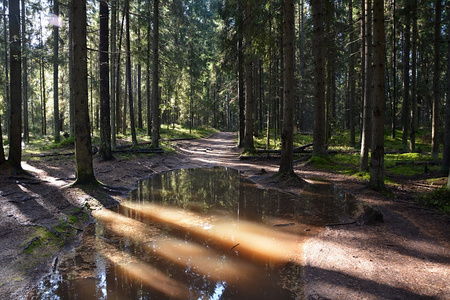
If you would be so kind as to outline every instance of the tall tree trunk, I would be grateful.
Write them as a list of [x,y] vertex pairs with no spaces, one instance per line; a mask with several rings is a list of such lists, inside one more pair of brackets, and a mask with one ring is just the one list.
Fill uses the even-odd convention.
[[411,98],[410,121],[410,151],[415,152],[416,129],[417,109],[417,43],[418,35],[417,2],[413,0],[412,6],[413,4],[412,14],[413,26],[412,49],[412,53],[411,57],[412,63],[411,68],[411,75],[412,79],[411,84]]
[[[152,39],[151,30],[151,22],[148,22],[147,31],[147,56],[146,77],[146,84],[147,106],[147,135],[151,137],[152,127],[151,129],[152,119],[152,115],[151,104],[152,106],[151,97],[150,75],[151,55],[151,43]],[[148,12],[150,15],[151,9],[151,4],[149,0],[148,2]]]
[[393,18],[392,27],[392,68],[393,66],[392,75],[392,80],[393,80],[392,84],[393,88],[391,108],[391,138],[394,139],[396,138],[396,121],[397,99],[397,79],[396,81],[397,75],[397,62],[396,47],[397,43],[396,38],[396,0],[393,0],[393,10],[392,14]]
[[294,0],[284,0],[284,50],[285,56],[284,63],[285,61],[284,70],[284,95],[283,118],[283,122],[281,138],[282,147],[279,174],[286,176],[294,175],[293,164],[293,136],[294,126],[293,122],[294,104],[294,39],[295,34],[294,25]]
[[93,172],[92,153],[88,100],[88,85],[87,76],[88,72],[87,63],[87,33],[86,10],[86,1],[80,0],[72,0],[72,5],[73,21],[72,25],[73,47],[73,55],[74,75],[73,79],[74,93],[74,106],[76,118],[75,121],[75,148],[76,170],[76,179],[75,184],[96,184],[97,182]]
[[7,10],[8,2],[9,1],[5,0],[3,2],[3,10],[4,32],[3,30],[4,35],[5,47],[4,56],[5,78],[5,86],[6,102],[5,100],[6,108],[5,126],[6,125],[5,131],[7,136],[9,137],[10,133],[10,89],[9,70],[9,66],[8,43],[5,41],[8,41],[7,20]]
[[[25,143],[29,143],[29,134],[28,101],[28,73],[27,68],[28,70],[27,62],[28,64],[27,56],[27,52],[23,51],[25,52],[22,58],[22,81],[23,103],[23,139]],[[21,0],[22,14],[22,49],[26,49],[27,40],[26,35],[26,0]]]
[[349,0],[349,21],[350,33],[349,37],[350,41],[349,52],[349,75],[348,81],[350,86],[349,97],[349,116],[350,138],[350,146],[353,147],[356,145],[355,114],[355,62],[353,54],[355,47],[354,49],[355,38],[354,33],[353,10],[353,0]]
[[127,53],[126,60],[126,72],[128,88],[129,109],[130,113],[130,123],[132,139],[132,145],[135,146],[137,145],[137,140],[135,128],[134,103],[133,105],[133,92],[131,71],[131,59],[130,36],[130,21],[129,14],[130,16],[129,7],[129,1],[127,1],[126,18],[126,49]]
[[253,132],[254,134],[253,113],[253,78],[252,74],[253,70],[253,60],[251,56],[251,36],[250,38],[252,27],[251,17],[251,13],[250,0],[245,0],[245,11],[244,32],[246,45],[245,62],[245,83],[246,87],[245,100],[245,132],[244,149],[247,151],[253,151],[254,149]]
[[[445,120],[444,139],[443,157],[442,168],[442,172],[448,172],[450,168],[450,19],[449,17],[447,27],[447,37],[448,45],[447,52],[448,50],[447,61],[447,70],[446,79],[447,83],[446,98]],[[450,6],[447,5],[447,16],[450,12]],[[450,174],[449,176],[448,188],[450,192]]]
[[10,30],[9,34],[10,52],[10,132],[10,146],[8,160],[15,172],[19,173],[22,172],[21,161],[22,150],[21,147],[22,121],[22,98],[21,75],[21,56],[20,23],[20,6],[19,0],[9,0],[9,22]]
[[238,1],[238,93],[239,115],[239,128],[238,143],[238,147],[243,147],[245,138],[245,108],[244,85],[244,74],[243,37],[244,24],[243,23],[243,11],[241,7],[241,3],[242,2]]
[[110,104],[109,81],[109,75],[110,71],[109,64],[109,53],[108,55],[109,47],[109,9],[107,0],[101,0],[99,4],[100,6],[99,10],[100,28],[99,52],[100,74],[100,143],[99,154],[102,160],[110,160],[113,158],[111,148],[111,135]]
[[[5,164],[6,160],[3,143],[3,135],[2,126],[1,113],[0,115],[0,165]],[[5,62],[4,60],[6,72],[5,77],[5,88],[7,101],[9,101],[9,96],[8,87],[9,89],[8,79],[9,73],[6,66],[8,64],[7,49],[6,42],[5,45]],[[7,40],[6,37],[6,30],[7,26],[6,19],[6,5],[5,7],[6,0],[3,3],[3,15],[4,27],[5,41]]]
[[[68,61],[69,69],[69,128],[70,136],[74,136],[75,131],[74,127],[75,120],[74,105],[74,101],[73,94],[74,96],[73,85],[73,50],[72,52],[73,46],[73,34],[72,30],[69,29],[69,63]],[[73,16],[71,7],[69,7],[69,25],[71,29],[73,21]]]
[[439,114],[440,92],[440,50],[441,28],[441,21],[442,5],[441,0],[436,0],[436,4],[434,40],[434,66],[433,85],[433,89],[432,116],[432,158],[437,160],[439,156],[439,136],[438,132],[439,126]]
[[159,91],[159,0],[154,0],[153,28],[153,63],[152,98],[152,143],[153,147],[157,148],[159,147],[160,129],[160,111],[159,104],[160,106]]
[[384,0],[374,0],[374,20],[374,78],[373,100],[374,98],[372,125],[372,147],[370,167],[370,180],[369,184],[371,188],[381,190],[385,188],[384,183],[384,120],[385,98],[385,52],[384,54],[385,46],[384,10]]
[[372,23],[371,0],[366,0],[366,6],[365,10],[366,14],[365,21],[365,57],[364,61],[365,67],[365,85],[364,92],[363,115],[363,121],[361,145],[360,171],[368,171],[369,153],[372,135],[371,128],[372,104],[372,75],[373,71],[372,64]]
[[410,87],[410,45],[411,17],[410,19],[411,4],[409,0],[406,0],[405,7],[405,22],[403,30],[403,57],[402,61],[403,65],[403,92],[402,99],[403,97],[402,110],[402,144],[403,150],[408,151],[408,131],[410,123],[409,124],[410,106],[410,97],[409,93]]
[[54,2],[53,11],[54,15],[53,34],[53,83],[54,109],[53,113],[54,125],[54,139],[55,143],[60,142],[60,131],[61,131],[59,119],[59,91],[58,87],[59,73],[59,1],[55,0]]
[[111,147],[112,149],[116,148],[116,94],[116,79],[117,47],[116,41],[117,31],[117,1],[112,1],[111,6],[111,28],[110,32],[111,36],[110,51],[110,78],[111,82],[110,93],[110,119],[111,141]]
[[314,99],[314,140],[313,151],[314,155],[326,155],[326,135],[325,112],[325,71],[324,48],[324,37],[323,14],[323,9],[322,0],[312,1],[313,21],[313,43],[314,49],[315,71],[314,86],[315,84]]

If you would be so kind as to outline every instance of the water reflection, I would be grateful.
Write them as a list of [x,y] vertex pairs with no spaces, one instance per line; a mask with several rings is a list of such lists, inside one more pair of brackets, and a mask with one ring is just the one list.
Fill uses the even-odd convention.
[[93,213],[97,223],[89,228],[83,237],[83,244],[66,260],[62,262],[56,271],[40,283],[30,299],[257,299],[292,299],[301,297],[300,269],[302,244],[306,237],[318,231],[326,222],[336,222],[355,209],[355,205],[330,185],[310,186],[302,198],[272,190],[263,190],[248,182],[241,181],[238,171],[224,168],[179,170],[160,174],[139,183],[139,188],[114,211],[105,209]]

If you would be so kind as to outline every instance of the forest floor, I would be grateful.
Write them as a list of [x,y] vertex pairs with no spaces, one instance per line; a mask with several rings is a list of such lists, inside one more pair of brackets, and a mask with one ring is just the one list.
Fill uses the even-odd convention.
[[[413,178],[404,178],[402,184],[390,188],[388,192],[380,193],[368,190],[365,182],[352,177],[316,169],[307,165],[296,164],[295,171],[302,178],[321,178],[331,181],[340,189],[355,196],[357,200],[366,203],[383,213],[384,221],[371,225],[358,223],[325,228],[305,243],[303,258],[303,295],[305,299],[450,299],[450,218],[415,203],[414,196],[428,187],[425,180],[434,174],[427,174]],[[70,186],[75,176],[74,156],[50,156],[38,158],[24,157],[23,167],[35,176],[11,176],[10,170],[0,169],[0,299],[27,299],[27,294],[36,284],[40,278],[56,267],[59,253],[72,249],[78,242],[86,222],[79,207],[101,205],[115,205],[125,194],[90,188],[81,190]],[[217,133],[208,138],[175,142],[176,153],[152,155],[118,155],[112,162],[102,162],[96,157],[94,161],[94,168],[97,179],[105,185],[123,187],[130,190],[137,186],[137,181],[158,172],[176,169],[221,166],[238,169],[243,177],[250,177],[262,186],[286,190],[292,193],[301,193],[303,187],[297,182],[277,182],[272,176],[278,169],[279,160],[274,158],[240,160],[234,133]],[[53,240],[50,236],[60,237]]]

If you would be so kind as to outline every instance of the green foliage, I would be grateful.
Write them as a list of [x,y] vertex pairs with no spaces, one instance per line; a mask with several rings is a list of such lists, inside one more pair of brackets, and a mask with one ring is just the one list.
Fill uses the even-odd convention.
[[450,191],[449,191],[444,187],[442,187],[432,192],[424,194],[419,197],[419,202],[429,207],[437,209],[442,212],[448,215],[450,215]]

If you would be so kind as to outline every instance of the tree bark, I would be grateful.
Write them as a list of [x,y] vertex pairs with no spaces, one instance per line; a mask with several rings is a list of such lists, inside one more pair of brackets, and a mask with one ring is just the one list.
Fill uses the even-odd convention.
[[21,161],[22,150],[21,145],[22,121],[22,98],[21,75],[21,57],[20,22],[20,6],[19,0],[9,0],[9,22],[10,30],[9,34],[10,52],[10,132],[10,145],[8,161],[13,168],[14,172],[22,172]]
[[385,48],[384,8],[384,0],[374,0],[374,47],[374,81],[373,98],[374,100],[372,122],[372,148],[370,166],[370,178],[369,185],[372,189],[381,190],[385,189],[384,180],[384,120],[385,98],[385,56],[384,52]]
[[410,39],[411,23],[410,13],[411,9],[410,0],[406,0],[405,7],[405,22],[403,30],[403,57],[402,61],[403,65],[403,76],[402,115],[402,146],[404,151],[408,151],[408,133],[410,124],[409,120],[410,110],[410,52],[411,37]]
[[371,132],[372,100],[372,75],[373,71],[372,64],[372,25],[371,0],[366,0],[366,6],[365,10],[366,14],[365,19],[365,60],[364,58],[365,81],[363,111],[363,120],[361,146],[360,171],[368,171],[369,153],[372,135]]
[[61,131],[59,119],[59,91],[58,87],[59,73],[59,16],[59,1],[55,0],[53,8],[54,17],[53,32],[53,93],[53,100],[54,108],[53,112],[54,126],[54,139],[55,143],[60,142],[60,131]]
[[88,72],[87,63],[87,42],[86,1],[80,0],[72,0],[72,5],[73,21],[72,25],[73,47],[73,55],[74,75],[73,79],[74,93],[74,109],[76,117],[75,120],[75,146],[76,168],[76,179],[75,184],[96,184],[97,182],[93,172],[92,153],[88,100],[88,83],[87,76]]
[[285,61],[284,76],[284,96],[283,119],[283,124],[281,138],[282,147],[279,174],[289,176],[294,175],[293,164],[293,136],[294,126],[293,122],[294,102],[294,37],[295,33],[294,26],[294,0],[284,0],[284,50],[285,56],[284,63]]
[[[446,81],[447,79],[446,101],[445,118],[444,141],[444,143],[442,169],[443,172],[448,172],[450,168],[450,18],[448,19],[447,30],[448,51],[447,60],[447,76]],[[447,6],[447,16],[450,12],[450,6]],[[448,189],[450,190],[450,175],[449,177]]]
[[111,82],[110,93],[110,115],[111,147],[112,149],[116,148],[116,94],[116,79],[117,47],[116,43],[117,27],[117,1],[113,1],[111,4],[111,28],[110,32],[111,36],[110,51],[110,78]]
[[100,74],[100,141],[99,154],[102,160],[106,161],[113,159],[111,148],[111,135],[110,104],[109,81],[109,74],[110,70],[109,65],[109,52],[108,54],[109,46],[109,15],[108,0],[101,0],[99,3],[100,7],[99,9],[100,29],[99,52]]
[[410,121],[410,151],[415,152],[416,129],[417,109],[417,41],[418,37],[417,10],[417,1],[413,1],[412,19],[413,23],[412,51],[411,58],[412,62],[411,63],[411,98]]
[[129,112],[130,110],[130,126],[132,138],[132,142],[133,146],[137,146],[137,140],[135,128],[135,119],[134,112],[133,93],[132,81],[131,70],[131,58],[130,35],[130,21],[129,14],[130,16],[129,7],[129,1],[127,1],[126,14],[126,50],[127,54],[126,59],[126,73],[128,88]]
[[9,138],[10,132],[10,81],[9,66],[8,45],[7,41],[9,41],[8,37],[7,14],[7,10],[8,2],[9,1],[5,0],[3,2],[3,12],[4,32],[3,30],[5,46],[4,56],[5,78],[5,91],[6,97],[5,102],[6,106],[5,129],[6,134]]
[[253,115],[253,60],[251,52],[251,29],[252,31],[251,12],[250,1],[246,0],[245,5],[245,13],[244,30],[246,47],[245,56],[245,83],[246,87],[245,94],[245,132],[244,149],[247,151],[254,151],[254,143],[253,136],[254,132]]
[[325,71],[324,48],[324,37],[323,14],[323,7],[322,0],[315,0],[311,2],[313,13],[313,41],[314,49],[315,71],[314,86],[315,84],[314,99],[314,142],[313,151],[314,155],[326,155],[326,128],[327,124],[325,124]]
[[349,52],[349,75],[348,81],[350,86],[349,97],[349,116],[350,138],[350,146],[353,147],[356,145],[355,114],[355,60],[353,55],[354,51],[354,45],[355,41],[354,33],[353,10],[353,0],[349,0],[349,21],[350,33],[349,37],[350,41]]
[[244,24],[243,23],[242,8],[240,7],[240,3],[238,0],[238,92],[239,114],[239,124],[238,147],[244,147],[245,127],[245,108],[244,85],[244,74],[243,37]]
[[440,50],[441,28],[441,17],[442,5],[441,0],[436,0],[435,26],[434,37],[434,66],[433,85],[433,89],[432,116],[432,156],[433,159],[438,159],[439,155],[439,138],[438,134],[439,122],[439,114],[440,92]]
[[159,104],[160,106],[159,91],[159,0],[154,0],[153,29],[153,72],[152,95],[152,146],[159,149],[160,127],[160,111]]
[[[27,53],[25,52],[22,59],[22,81],[23,103],[23,139],[25,143],[29,143],[29,128],[28,105],[28,70],[27,72],[28,66]],[[26,49],[26,43],[28,42],[26,36],[26,0],[21,0],[22,12],[22,48]]]

